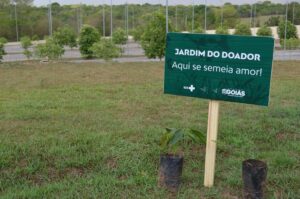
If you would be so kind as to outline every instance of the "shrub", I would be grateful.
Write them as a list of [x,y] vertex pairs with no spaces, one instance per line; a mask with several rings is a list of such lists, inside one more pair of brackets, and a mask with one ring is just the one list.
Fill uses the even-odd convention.
[[27,58],[28,59],[32,56],[32,52],[28,49],[32,44],[30,37],[26,36],[25,36],[23,37],[22,37],[20,41],[21,41],[21,44],[24,49],[23,53]]
[[131,33],[133,37],[134,41],[140,41],[141,39],[142,33],[143,35],[144,29],[140,27],[137,29],[137,28],[131,31]]
[[63,55],[64,51],[63,47],[57,44],[52,38],[48,38],[45,44],[38,44],[36,48],[35,53],[39,58],[57,59],[59,58]]
[[272,31],[270,27],[266,26],[263,26],[259,28],[257,32],[257,35],[260,36],[270,36],[271,38],[272,34]]
[[0,62],[1,62],[3,58],[4,57],[2,56],[6,54],[4,48],[4,44],[0,42]]
[[115,44],[125,44],[127,40],[127,38],[126,34],[124,30],[120,28],[119,28],[115,30],[112,35],[112,39]]
[[[298,38],[297,35],[297,30],[295,25],[294,25],[289,21],[287,21],[286,35],[286,39],[294,38]],[[284,39],[285,37],[285,21],[280,21],[277,31],[280,38],[280,39]]]
[[39,36],[35,34],[35,35],[32,36],[32,41],[36,41],[40,40]]
[[[157,57],[161,59],[165,54],[166,38],[166,22],[165,17],[162,13],[156,12],[147,25],[141,39],[141,43],[147,57],[150,58],[155,58]],[[172,31],[170,25],[168,30]]]
[[93,56],[93,52],[91,49],[94,43],[98,42],[100,39],[100,35],[98,31],[93,27],[92,26],[84,25],[80,32],[79,41],[80,51],[82,56],[86,58],[92,58]]
[[92,48],[91,46],[92,53],[93,51],[93,56],[98,58],[102,58],[106,60],[111,60],[109,59],[115,58],[120,56],[120,48],[119,48],[109,39],[102,38],[99,42],[93,44]]
[[245,24],[240,24],[236,25],[234,34],[237,35],[251,35],[251,30],[249,26]]
[[228,29],[224,27],[221,27],[221,26],[216,29],[216,34],[221,34],[228,35],[229,33]]
[[4,37],[0,37],[0,43],[5,44],[9,41]]
[[204,33],[204,31],[201,27],[197,27],[199,28],[194,29],[193,33]]
[[[300,40],[296,38],[289,38],[291,39],[287,39],[286,42],[286,49],[296,49],[300,47]],[[284,47],[284,39],[281,39],[280,42],[281,46]]]
[[69,27],[62,27],[64,28],[60,28],[55,32],[53,34],[53,38],[56,43],[62,46],[64,46],[65,45],[70,47],[71,48],[75,47],[77,46],[76,35],[74,31]]

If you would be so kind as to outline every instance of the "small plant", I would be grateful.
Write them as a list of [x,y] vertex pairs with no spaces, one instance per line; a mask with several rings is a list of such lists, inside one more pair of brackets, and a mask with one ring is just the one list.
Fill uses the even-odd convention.
[[204,31],[201,27],[197,27],[199,28],[194,29],[193,33],[204,33]]
[[27,58],[28,59],[30,59],[31,55],[32,57],[32,52],[28,49],[32,44],[30,37],[26,36],[25,36],[21,38],[21,44],[24,50],[23,53]]
[[74,31],[70,27],[66,26],[67,27],[60,28],[55,32],[53,34],[53,38],[56,43],[62,46],[70,46],[68,47],[73,48],[77,46],[76,35]]
[[[287,39],[286,42],[286,49],[296,49],[300,47],[300,39],[294,38],[289,38],[291,39]],[[284,39],[281,39],[280,42],[281,46],[284,47]]]
[[237,25],[236,25],[234,34],[237,35],[247,35],[251,36],[251,30],[249,26],[245,24],[239,24]]
[[288,20],[286,24],[285,21],[281,20],[278,27],[277,31],[280,39],[284,39],[286,36],[286,39],[294,38],[298,38],[297,34],[297,30],[296,26],[289,21]]
[[32,41],[38,41],[40,39],[38,35],[36,35],[36,34],[32,36]]
[[93,56],[93,52],[91,49],[94,43],[100,41],[100,35],[96,28],[86,25],[81,29],[79,39],[80,52],[81,54],[84,58],[92,58]]
[[197,130],[191,129],[186,130],[180,129],[170,128],[166,128],[166,130],[162,136],[161,137],[160,142],[160,146],[162,150],[166,153],[171,154],[176,154],[180,153],[185,149],[183,148],[189,144],[191,142],[199,144],[205,144],[205,135],[201,132]]
[[110,39],[103,38],[98,42],[93,44],[92,48],[91,46],[91,51],[93,52],[93,56],[98,58],[102,58],[106,60],[111,60],[109,59],[115,58],[120,56],[120,48],[115,45]]
[[127,40],[127,38],[126,34],[124,30],[120,28],[119,28],[115,30],[112,35],[112,39],[115,44],[125,44]]
[[0,43],[5,44],[9,41],[4,37],[0,37]]
[[180,185],[183,166],[183,151],[186,146],[191,142],[198,143],[198,144],[205,143],[205,136],[199,131],[191,129],[187,130],[170,128],[167,128],[163,135],[161,137],[160,142],[160,146],[163,152],[160,157],[159,177],[158,182],[159,186],[165,187],[171,191],[177,191]]
[[224,27],[221,27],[221,26],[216,29],[216,34],[221,34],[228,35],[229,33],[228,29]]
[[271,38],[272,34],[272,31],[270,27],[266,26],[263,26],[259,28],[257,32],[257,35],[260,36],[270,36]]
[[3,58],[3,54],[4,56],[6,54],[4,48],[4,44],[0,42],[0,64]]
[[56,59],[60,58],[63,55],[64,51],[63,47],[62,47],[55,42],[54,42],[52,38],[48,38],[45,44],[38,44],[36,48],[35,54],[39,57],[41,58]]

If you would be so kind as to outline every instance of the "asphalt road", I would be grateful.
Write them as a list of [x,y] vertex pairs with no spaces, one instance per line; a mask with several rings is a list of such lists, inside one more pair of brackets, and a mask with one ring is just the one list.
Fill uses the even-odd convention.
[[[121,62],[124,61],[136,62],[143,61],[153,61],[152,59],[148,59],[144,56],[144,52],[140,45],[140,44],[131,41],[127,44],[120,47],[123,49],[122,57],[114,60],[119,61]],[[5,62],[24,61],[28,59],[23,55],[23,50],[19,43],[10,43],[5,46],[5,50],[7,54],[8,55],[4,55],[3,62]],[[276,50],[274,54],[274,60],[300,60],[300,49],[298,50],[289,50],[285,51],[281,50]],[[80,53],[78,49],[78,48],[71,49],[69,48],[65,48],[65,52],[63,56],[63,58],[68,59],[74,59],[79,60],[81,57]],[[32,59],[36,59],[38,58],[34,58]],[[30,49],[33,50],[33,48]]]

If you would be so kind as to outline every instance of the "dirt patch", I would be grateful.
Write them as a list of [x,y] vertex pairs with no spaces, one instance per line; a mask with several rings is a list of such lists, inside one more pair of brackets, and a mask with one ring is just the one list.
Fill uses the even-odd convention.
[[117,158],[113,157],[111,157],[107,159],[106,162],[106,166],[110,169],[116,169],[118,167]]

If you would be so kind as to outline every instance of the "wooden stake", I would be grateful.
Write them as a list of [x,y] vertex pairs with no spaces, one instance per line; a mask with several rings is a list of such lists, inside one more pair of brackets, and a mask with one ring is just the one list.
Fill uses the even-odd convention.
[[219,108],[219,103],[220,102],[211,100],[209,103],[208,120],[207,135],[206,152],[205,165],[204,186],[207,187],[212,187],[214,183],[214,176],[215,164],[217,137],[218,126]]

